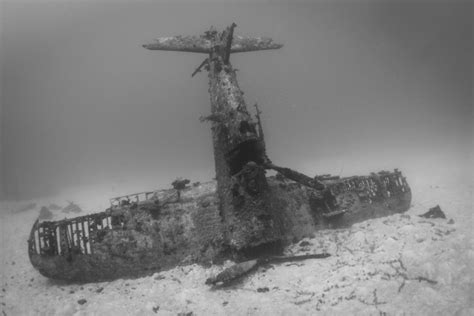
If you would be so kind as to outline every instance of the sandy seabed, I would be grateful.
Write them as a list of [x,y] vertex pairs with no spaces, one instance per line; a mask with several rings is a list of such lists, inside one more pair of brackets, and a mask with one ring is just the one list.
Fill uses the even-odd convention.
[[[53,198],[30,201],[8,201],[0,203],[1,235],[1,280],[0,307],[3,315],[316,315],[474,315],[474,269],[472,180],[453,177],[431,178],[421,174],[412,174],[407,177],[413,192],[412,206],[406,213],[362,222],[348,229],[320,231],[287,249],[288,253],[299,254],[329,252],[330,258],[265,266],[231,287],[223,289],[213,289],[205,285],[205,280],[231,264],[206,268],[196,265],[182,266],[138,279],[120,279],[110,282],[79,284],[69,284],[50,280],[40,275],[30,264],[27,253],[27,240],[31,226],[37,217],[41,206],[53,203],[63,206],[67,205],[67,200],[73,200],[84,209],[84,213],[105,210],[109,193],[99,188],[90,188]],[[439,203],[448,219],[426,219],[418,216]],[[34,209],[22,212],[14,212],[30,202],[37,203]],[[55,219],[77,216],[56,211]]]

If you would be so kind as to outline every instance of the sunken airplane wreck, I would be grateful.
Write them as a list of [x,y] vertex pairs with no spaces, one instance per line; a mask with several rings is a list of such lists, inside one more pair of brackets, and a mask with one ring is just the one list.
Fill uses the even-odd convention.
[[[277,166],[267,157],[263,132],[258,107],[256,117],[251,117],[236,79],[236,73],[229,61],[230,53],[277,49],[283,47],[267,38],[247,38],[234,35],[235,23],[221,32],[211,29],[200,36],[180,36],[159,38],[153,43],[142,46],[147,49],[202,53],[208,56],[192,75],[204,69],[208,71],[211,114],[201,120],[211,122],[217,185],[213,182],[205,183],[190,190],[173,189],[147,192],[112,199],[110,208],[102,212],[64,220],[34,222],[28,242],[28,250],[31,263],[43,275],[49,278],[83,282],[92,282],[127,277],[137,277],[172,268],[178,265],[196,263],[204,264],[217,263],[229,258],[239,261],[280,254],[285,245],[303,238],[318,229],[344,227],[363,220],[407,211],[411,200],[411,192],[404,176],[396,168],[394,172],[384,171],[368,175],[343,178],[326,175],[312,178],[291,169]],[[266,177],[266,170],[277,170],[277,176]],[[136,201],[128,202],[132,196]]]

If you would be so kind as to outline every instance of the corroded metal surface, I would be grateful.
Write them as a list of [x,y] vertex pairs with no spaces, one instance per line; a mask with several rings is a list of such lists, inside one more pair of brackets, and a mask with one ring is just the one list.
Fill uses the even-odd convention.
[[251,39],[234,36],[234,29],[237,25],[233,24],[221,32],[211,29],[199,37],[188,37],[184,36],[158,39],[154,44],[143,47],[155,50],[172,50],[188,52],[206,52],[210,55],[197,69],[193,75],[205,65],[208,71],[211,114],[203,119],[211,122],[217,184],[217,192],[220,203],[219,208],[224,228],[224,238],[227,246],[237,251],[267,243],[276,242],[281,239],[281,229],[278,219],[274,216],[275,210],[269,207],[271,198],[266,179],[263,164],[267,162],[263,135],[259,135],[257,128],[257,122],[249,112],[242,92],[237,82],[236,73],[229,60],[230,54],[236,52],[254,51],[280,48],[282,45],[274,44],[271,39],[255,38]]
[[314,195],[311,199],[312,206],[319,220],[330,227],[339,227],[348,226],[352,224],[366,219],[384,216],[404,211],[408,209],[411,198],[411,191],[404,176],[396,169],[393,173],[381,171],[364,177],[358,176],[328,182],[326,191]]
[[[199,261],[204,264],[217,257],[214,248],[220,245],[220,225],[215,196],[203,196],[191,200],[171,203],[161,208],[155,199],[138,204],[133,202],[129,205],[111,207],[104,212],[58,221],[36,222],[31,231],[28,249],[30,260],[40,273],[50,278],[77,281],[95,281],[143,275],[152,272],[173,267],[180,263]],[[183,203],[190,212],[185,212],[181,207]],[[207,225],[207,231],[201,230]]]
[[[211,114],[203,120],[211,122],[217,183],[212,190],[189,196],[182,192],[188,180],[174,183],[175,190],[167,190],[137,193],[110,199],[111,207],[104,212],[60,221],[36,222],[31,231],[28,250],[32,264],[42,274],[51,278],[75,281],[96,281],[138,276],[174,267],[180,264],[217,262],[223,258],[246,259],[280,251],[284,244],[308,236],[317,229],[347,226],[362,220],[406,211],[410,205],[411,193],[405,179],[399,171],[374,173],[369,176],[341,178],[328,175],[312,178],[289,168],[278,167],[268,159],[258,108],[256,120],[249,112],[229,58],[230,53],[281,48],[270,39],[237,37],[233,35],[234,24],[219,33],[212,28],[200,37],[184,36],[162,38],[144,47],[153,50],[168,50],[207,53],[208,57],[192,75],[204,68],[208,71]],[[279,171],[278,177],[266,178],[266,169]]]
[[[32,264],[43,275],[50,278],[74,281],[92,282],[123,277],[136,277],[171,268],[177,265],[195,263],[208,264],[228,257],[227,247],[224,241],[224,228],[219,212],[215,185],[211,185],[209,191],[190,195],[192,190],[184,194],[181,201],[159,202],[156,198],[127,205],[111,207],[104,212],[58,221],[36,222],[31,231],[28,250]],[[269,192],[273,199],[270,205],[280,205],[278,217],[284,222],[280,238],[284,244],[307,237],[316,230],[343,227],[368,219],[406,211],[410,207],[411,191],[404,177],[399,171],[389,173],[385,172],[363,177],[352,177],[322,181],[327,189],[321,192],[287,179],[278,180],[273,177],[268,178]],[[160,197],[175,196],[174,190],[161,191]]]
[[[151,43],[143,45],[144,48],[151,50],[156,50],[179,51],[209,54],[211,51],[213,44],[212,39],[209,37],[213,34],[208,33],[202,36],[178,36],[162,37],[157,39]],[[231,53],[247,52],[252,51],[277,49],[282,47],[283,45],[273,42],[271,38],[259,37],[251,38],[239,36],[234,36],[231,48]]]

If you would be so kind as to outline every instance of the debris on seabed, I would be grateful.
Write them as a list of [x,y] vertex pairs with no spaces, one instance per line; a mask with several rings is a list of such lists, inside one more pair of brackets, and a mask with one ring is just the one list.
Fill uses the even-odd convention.
[[436,206],[429,209],[429,211],[421,215],[419,215],[420,217],[429,218],[441,218],[446,219],[446,217],[444,213],[441,209],[439,205],[436,205]]

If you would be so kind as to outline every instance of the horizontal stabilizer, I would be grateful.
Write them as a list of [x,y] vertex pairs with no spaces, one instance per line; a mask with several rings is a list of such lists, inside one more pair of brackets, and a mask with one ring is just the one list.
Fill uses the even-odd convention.
[[231,49],[231,53],[245,52],[252,51],[264,50],[277,49],[283,47],[283,44],[279,44],[274,42],[271,38],[259,37],[251,38],[239,36],[234,36],[232,43]]
[[[152,50],[178,51],[200,53],[210,53],[211,49],[211,40],[201,36],[173,36],[171,37],[162,37],[157,39],[152,43],[143,45],[144,48]],[[284,45],[280,44],[274,43],[272,39],[260,37],[256,38],[250,38],[238,36],[234,36],[231,48],[231,53],[275,49],[281,48]]]
[[199,53],[209,53],[211,46],[211,41],[203,37],[195,36],[174,36],[170,37],[162,37],[157,39],[152,43],[143,45],[144,48],[151,50],[179,51]]

